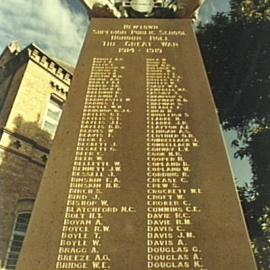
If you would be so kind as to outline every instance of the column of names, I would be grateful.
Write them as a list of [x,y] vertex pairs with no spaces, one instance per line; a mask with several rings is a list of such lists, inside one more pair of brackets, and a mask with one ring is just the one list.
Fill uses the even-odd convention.
[[118,144],[117,135],[122,127],[122,115],[130,112],[129,106],[130,98],[124,98],[123,91],[121,86],[122,72],[124,70],[123,59],[119,58],[94,58],[89,81],[82,118],[70,185],[65,216],[60,243],[56,266],[56,269],[102,269],[106,270],[110,269],[112,257],[107,253],[103,251],[106,250],[103,239],[106,234],[112,233],[110,224],[106,224],[104,220],[104,216],[120,213],[132,214],[136,212],[132,206],[113,206],[106,198],[106,194],[110,193],[121,188],[121,180],[122,162],[117,158],[118,150]]
[[189,115],[185,110],[185,105],[188,101],[185,96],[188,89],[182,86],[182,79],[173,66],[168,63],[166,58],[150,58],[146,60],[146,89],[147,111],[147,243],[148,269],[187,269],[206,270],[200,250],[196,244],[196,235],[192,230],[192,216],[200,212],[199,208],[191,203],[190,196],[199,196],[202,192],[199,188],[195,189],[189,187],[189,181],[191,170],[191,166],[184,158],[184,154],[199,146],[199,142],[192,133],[188,123]]

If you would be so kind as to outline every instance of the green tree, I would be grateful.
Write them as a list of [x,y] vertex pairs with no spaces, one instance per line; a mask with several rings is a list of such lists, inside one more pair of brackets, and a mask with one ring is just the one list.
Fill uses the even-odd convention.
[[229,14],[217,13],[210,23],[198,26],[198,37],[207,69],[214,96],[222,123],[225,130],[235,129],[237,133],[237,139],[232,142],[236,149],[235,156],[239,158],[248,157],[252,168],[253,176],[250,186],[239,188],[239,192],[253,243],[257,262],[261,270],[270,269],[270,160],[270,43],[270,0],[231,0],[231,10]]

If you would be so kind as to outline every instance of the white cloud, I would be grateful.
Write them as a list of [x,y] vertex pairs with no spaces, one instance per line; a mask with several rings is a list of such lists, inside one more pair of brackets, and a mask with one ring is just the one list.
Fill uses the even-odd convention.
[[[18,40],[24,46],[34,42],[50,55],[70,63],[75,64],[77,60],[85,34],[88,23],[88,19],[82,13],[71,11],[67,4],[67,0],[0,0],[0,52],[12,41]],[[206,0],[204,5],[201,10],[200,17],[203,21],[208,21],[212,15],[218,11],[223,11],[228,9],[228,0]]]
[[0,1],[0,50],[2,51],[6,45],[12,41],[17,40],[24,46],[34,42],[49,54],[70,63],[75,64],[77,60],[79,53],[85,34],[88,23],[86,17],[80,13],[71,12],[66,3],[60,0],[13,0],[3,1]]

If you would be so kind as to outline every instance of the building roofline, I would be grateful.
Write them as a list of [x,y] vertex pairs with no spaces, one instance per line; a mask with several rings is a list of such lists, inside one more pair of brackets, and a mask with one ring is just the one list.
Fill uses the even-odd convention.
[[71,76],[74,72],[74,66],[73,66],[65,61],[52,56],[47,53],[36,44],[33,42],[29,44],[25,49],[29,49],[29,48],[33,47],[35,48],[45,56],[46,56],[52,61],[53,61],[60,66],[65,70],[71,74]]
[[13,65],[14,61],[20,64],[26,63],[31,60],[50,73],[56,77],[61,81],[68,85],[70,85],[73,75],[73,71],[70,65],[64,62],[65,61],[58,60],[52,57],[38,47],[35,43],[31,43],[23,49],[15,54],[5,64],[1,66],[2,70],[6,70],[7,73]]
[[59,62],[54,58],[50,56],[41,49],[34,43],[31,43],[18,54],[26,54],[29,59],[35,62],[46,70],[51,73],[57,77],[62,81],[70,85],[72,77],[73,77],[73,72],[67,68],[68,64],[66,64],[60,60],[59,61]]

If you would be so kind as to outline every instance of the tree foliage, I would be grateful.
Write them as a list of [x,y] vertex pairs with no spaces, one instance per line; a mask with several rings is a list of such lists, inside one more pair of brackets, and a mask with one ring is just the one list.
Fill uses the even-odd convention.
[[235,156],[239,158],[249,157],[253,175],[251,185],[239,188],[239,193],[253,243],[256,259],[261,270],[270,269],[270,0],[231,0],[231,10],[229,14],[219,13],[215,15],[210,23],[198,26],[198,37],[207,69],[215,100],[224,129],[228,130],[232,129],[236,130],[238,137],[233,143],[237,150]]

